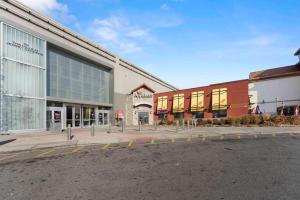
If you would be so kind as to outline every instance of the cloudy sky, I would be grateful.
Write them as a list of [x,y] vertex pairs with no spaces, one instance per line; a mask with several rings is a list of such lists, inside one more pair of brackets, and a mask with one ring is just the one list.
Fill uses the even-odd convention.
[[200,86],[220,82],[247,78],[250,71],[253,71],[297,63],[297,59],[293,54],[300,46],[300,28],[299,24],[300,14],[300,0],[294,0],[208,0],[68,0],[18,0],[37,10],[79,33],[87,37],[120,56],[156,75],[177,87],[184,88]]

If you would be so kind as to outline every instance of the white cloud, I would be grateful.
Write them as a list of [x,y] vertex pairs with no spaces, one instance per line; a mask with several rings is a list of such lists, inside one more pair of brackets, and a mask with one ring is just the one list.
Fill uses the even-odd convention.
[[90,29],[91,33],[96,36],[96,40],[101,44],[105,44],[109,47],[116,47],[125,53],[132,53],[137,52],[142,50],[141,45],[150,40],[151,36],[149,35],[148,30],[137,25],[132,25],[128,18],[124,16],[118,15],[114,15],[108,18],[100,19],[95,19]]
[[79,23],[74,15],[70,14],[68,6],[65,4],[61,3],[57,0],[17,0],[20,2],[32,8],[33,9],[38,11],[50,17],[60,21],[64,23],[67,23],[71,21],[73,22],[75,21],[77,27],[79,24]]
[[260,47],[267,46],[271,45],[279,41],[280,39],[281,38],[277,35],[259,35],[261,36],[257,36],[250,38],[238,41],[237,44],[239,45],[252,46],[256,46]]
[[165,3],[161,5],[160,8],[162,10],[166,11],[170,10],[170,7],[166,4]]

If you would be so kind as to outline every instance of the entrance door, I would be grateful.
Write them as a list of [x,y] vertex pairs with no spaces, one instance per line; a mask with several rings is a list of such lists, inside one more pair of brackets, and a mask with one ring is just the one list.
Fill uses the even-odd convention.
[[64,109],[61,107],[47,107],[47,130],[48,130],[56,132],[61,132],[63,130],[64,126]]
[[138,114],[138,118],[139,122],[141,122],[143,124],[149,124],[149,112],[139,112]]
[[97,125],[100,126],[105,126],[109,124],[109,111],[105,110],[98,110],[97,113]]

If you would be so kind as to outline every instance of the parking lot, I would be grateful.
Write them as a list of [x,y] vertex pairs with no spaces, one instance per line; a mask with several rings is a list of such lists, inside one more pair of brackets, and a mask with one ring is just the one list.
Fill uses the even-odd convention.
[[1,156],[0,173],[0,179],[1,199],[271,199],[300,199],[298,190],[300,183],[299,171],[300,161],[300,135],[288,134],[272,134],[260,136],[233,135],[187,138],[164,140],[151,140],[131,141],[127,143],[73,146],[63,148],[59,147],[19,152],[14,154]]

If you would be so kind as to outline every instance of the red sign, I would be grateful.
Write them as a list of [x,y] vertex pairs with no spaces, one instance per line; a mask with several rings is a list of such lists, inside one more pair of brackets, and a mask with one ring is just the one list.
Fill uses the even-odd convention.
[[124,112],[121,110],[117,110],[116,113],[116,118],[124,118]]

